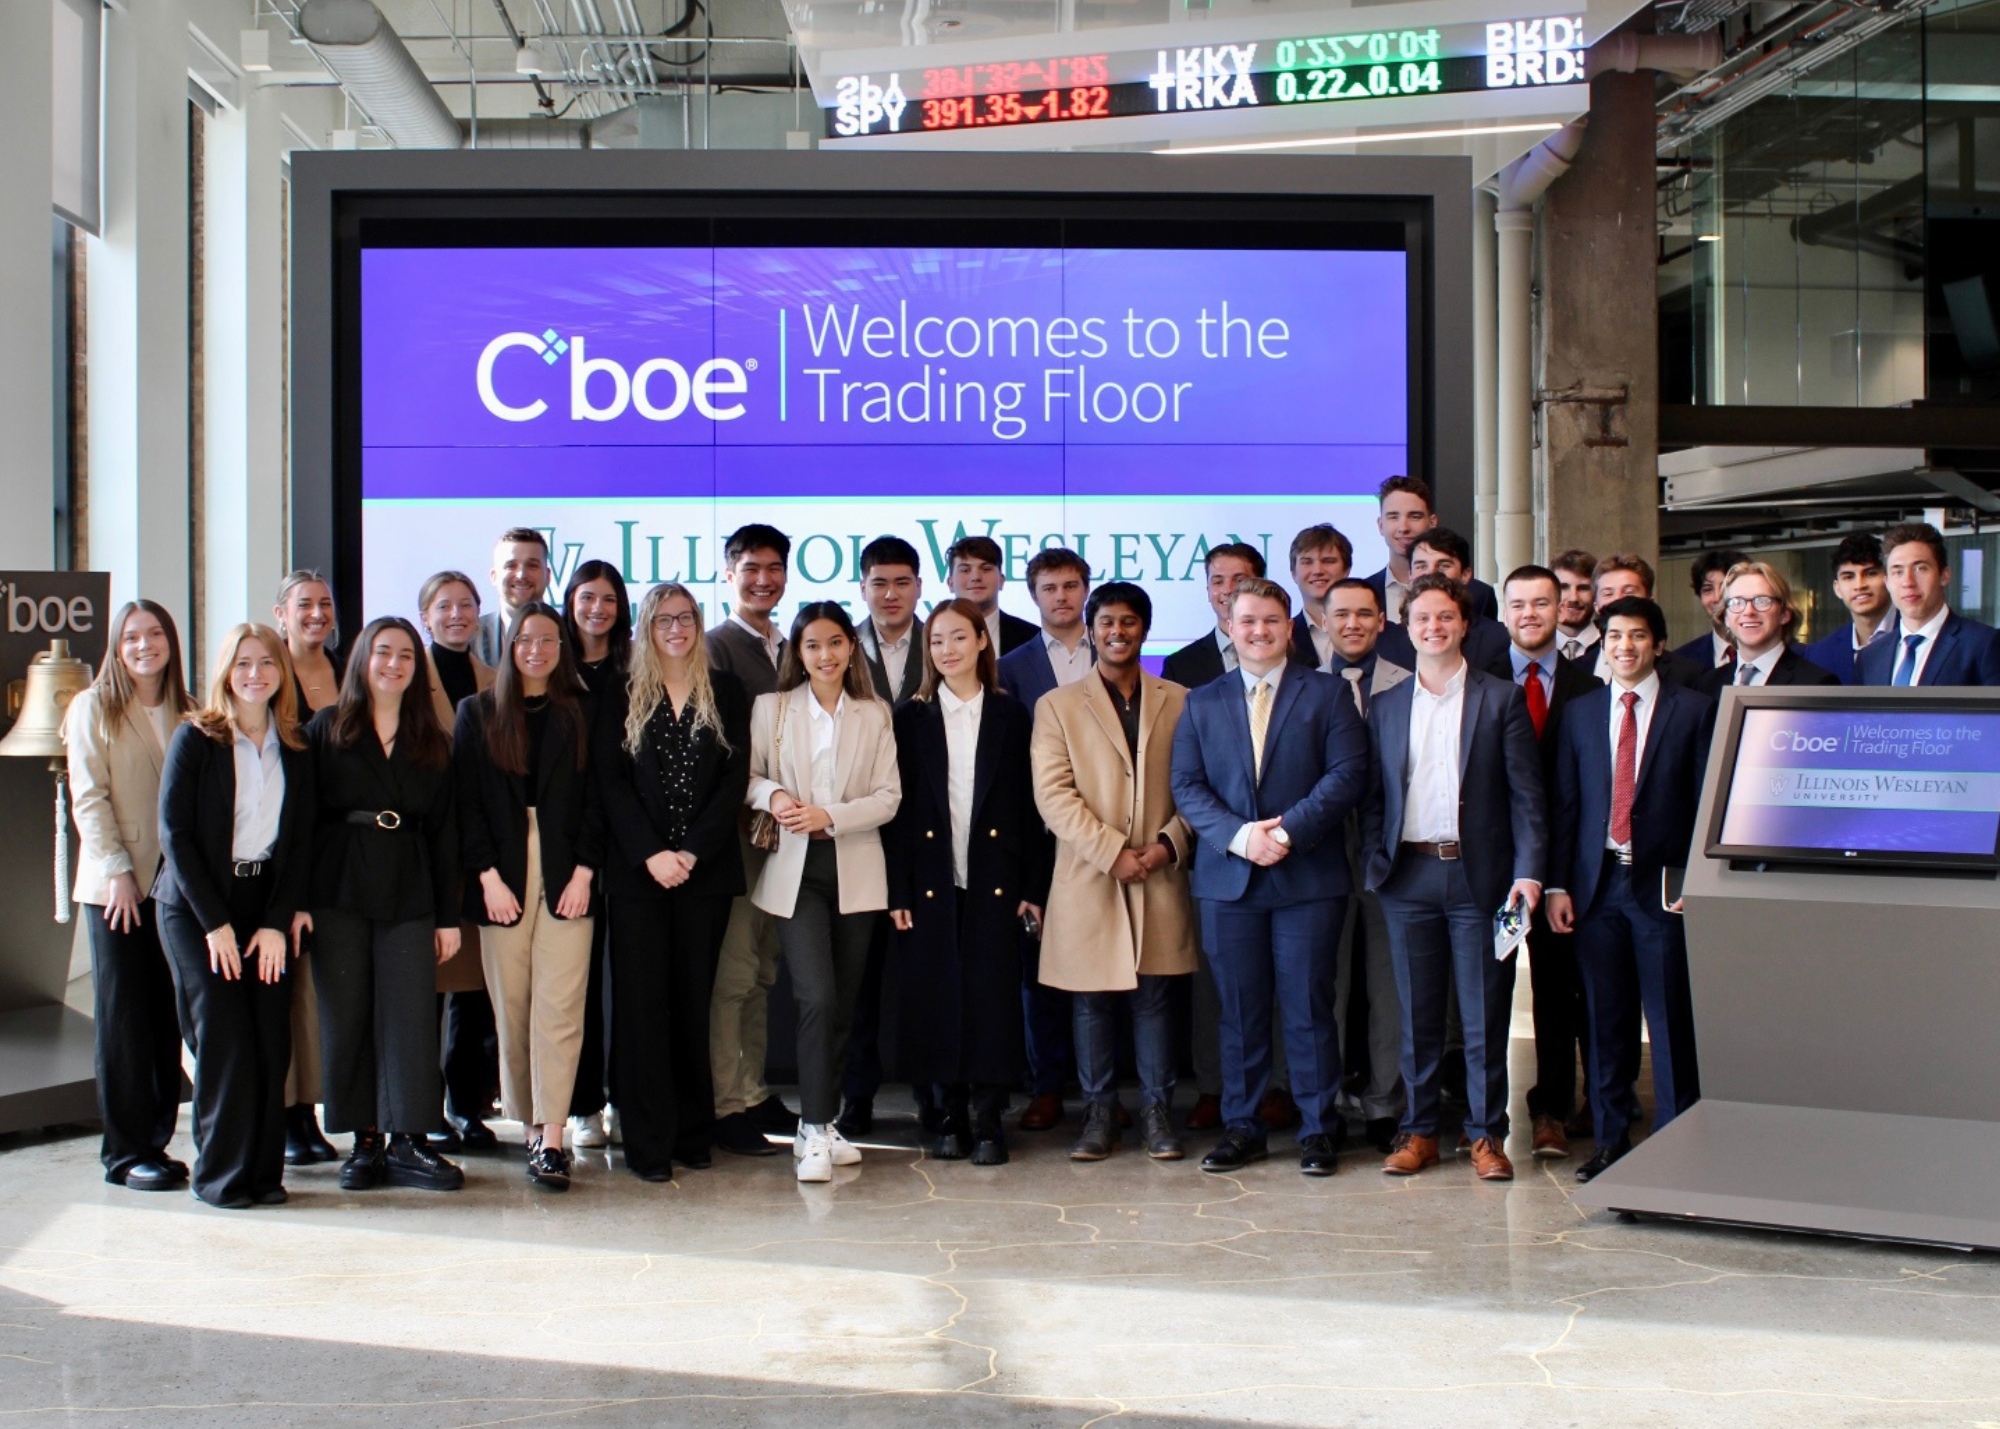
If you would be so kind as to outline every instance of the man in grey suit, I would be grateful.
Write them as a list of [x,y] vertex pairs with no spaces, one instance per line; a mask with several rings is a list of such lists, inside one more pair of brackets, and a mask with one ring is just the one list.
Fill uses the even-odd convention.
[[506,531],[496,544],[489,578],[499,601],[497,608],[480,617],[474,643],[475,656],[490,668],[498,668],[505,656],[506,631],[517,613],[526,604],[547,599],[552,573],[546,535],[535,528],[519,527]]
[[[766,1009],[768,993],[777,976],[779,948],[774,921],[745,896],[734,899],[719,956],[712,999],[710,1049],[716,1114],[715,1145],[742,1155],[767,1155],[776,1151],[764,1133],[792,1134],[797,1118],[763,1081],[767,1041]],[[737,676],[751,699],[774,690],[786,643],[774,617],[787,585],[790,538],[771,526],[751,523],[732,533],[725,542],[724,575],[733,597],[729,616],[709,630],[706,640],[709,664]],[[753,887],[765,856],[744,841],[747,884]]]

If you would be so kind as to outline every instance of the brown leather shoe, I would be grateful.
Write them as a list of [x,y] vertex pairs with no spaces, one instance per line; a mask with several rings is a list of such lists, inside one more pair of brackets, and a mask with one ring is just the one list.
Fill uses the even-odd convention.
[[1192,1131],[1203,1131],[1219,1129],[1222,1123],[1220,1096],[1211,1094],[1201,1094],[1188,1115],[1185,1126]]
[[1273,1088],[1268,1090],[1260,1102],[1257,1113],[1258,1121],[1271,1131],[1284,1131],[1292,1129],[1301,1123],[1302,1115],[1293,1097],[1287,1090]]
[[1563,1159],[1569,1157],[1570,1151],[1567,1133],[1561,1121],[1549,1115],[1538,1115],[1533,1118],[1532,1139],[1532,1156],[1537,1159]]
[[1511,1181],[1514,1177],[1514,1170],[1510,1161],[1495,1138],[1483,1137],[1473,1143],[1470,1154],[1476,1174],[1482,1181]]
[[1061,1096],[1057,1093],[1043,1093],[1033,1097],[1017,1123],[1021,1130],[1028,1131],[1045,1131],[1053,1128],[1064,1119],[1065,1111]]
[[1399,1175],[1412,1175],[1439,1163],[1438,1139],[1433,1136],[1404,1134],[1399,1137],[1395,1148],[1383,1164],[1384,1174]]

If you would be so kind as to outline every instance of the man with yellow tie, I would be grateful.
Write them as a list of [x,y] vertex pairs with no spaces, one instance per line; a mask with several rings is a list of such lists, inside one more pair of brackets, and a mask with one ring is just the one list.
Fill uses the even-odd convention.
[[1191,691],[1173,745],[1172,785],[1177,805],[1198,839],[1189,880],[1221,1002],[1224,1136],[1202,1163],[1204,1171],[1227,1172],[1267,1157],[1266,1133],[1256,1114],[1271,1075],[1273,991],[1301,1122],[1298,1138],[1303,1174],[1333,1175],[1346,1130],[1337,1110],[1341,1065],[1335,1009],[1337,947],[1352,883],[1343,834],[1344,821],[1365,791],[1369,753],[1366,731],[1347,688],[1328,674],[1288,662],[1292,614],[1288,592],[1266,579],[1241,580],[1230,598],[1227,629],[1237,657],[1236,673]]

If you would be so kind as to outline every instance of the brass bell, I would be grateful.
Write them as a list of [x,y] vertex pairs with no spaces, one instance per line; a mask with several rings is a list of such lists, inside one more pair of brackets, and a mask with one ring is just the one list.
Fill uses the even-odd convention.
[[88,663],[70,656],[68,641],[54,638],[49,649],[32,657],[25,680],[9,682],[7,694],[8,712],[15,722],[4,738],[0,738],[0,756],[60,758],[67,754],[61,735],[66,712],[73,698],[92,684],[93,673]]

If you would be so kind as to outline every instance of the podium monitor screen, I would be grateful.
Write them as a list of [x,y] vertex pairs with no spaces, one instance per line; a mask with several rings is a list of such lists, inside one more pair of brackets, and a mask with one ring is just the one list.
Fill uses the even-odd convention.
[[1844,866],[2000,870],[2000,699],[1991,706],[1956,704],[1925,709],[1921,703],[1858,695],[1849,701],[1743,706],[1724,752],[1725,768],[1706,852],[1718,858]]

